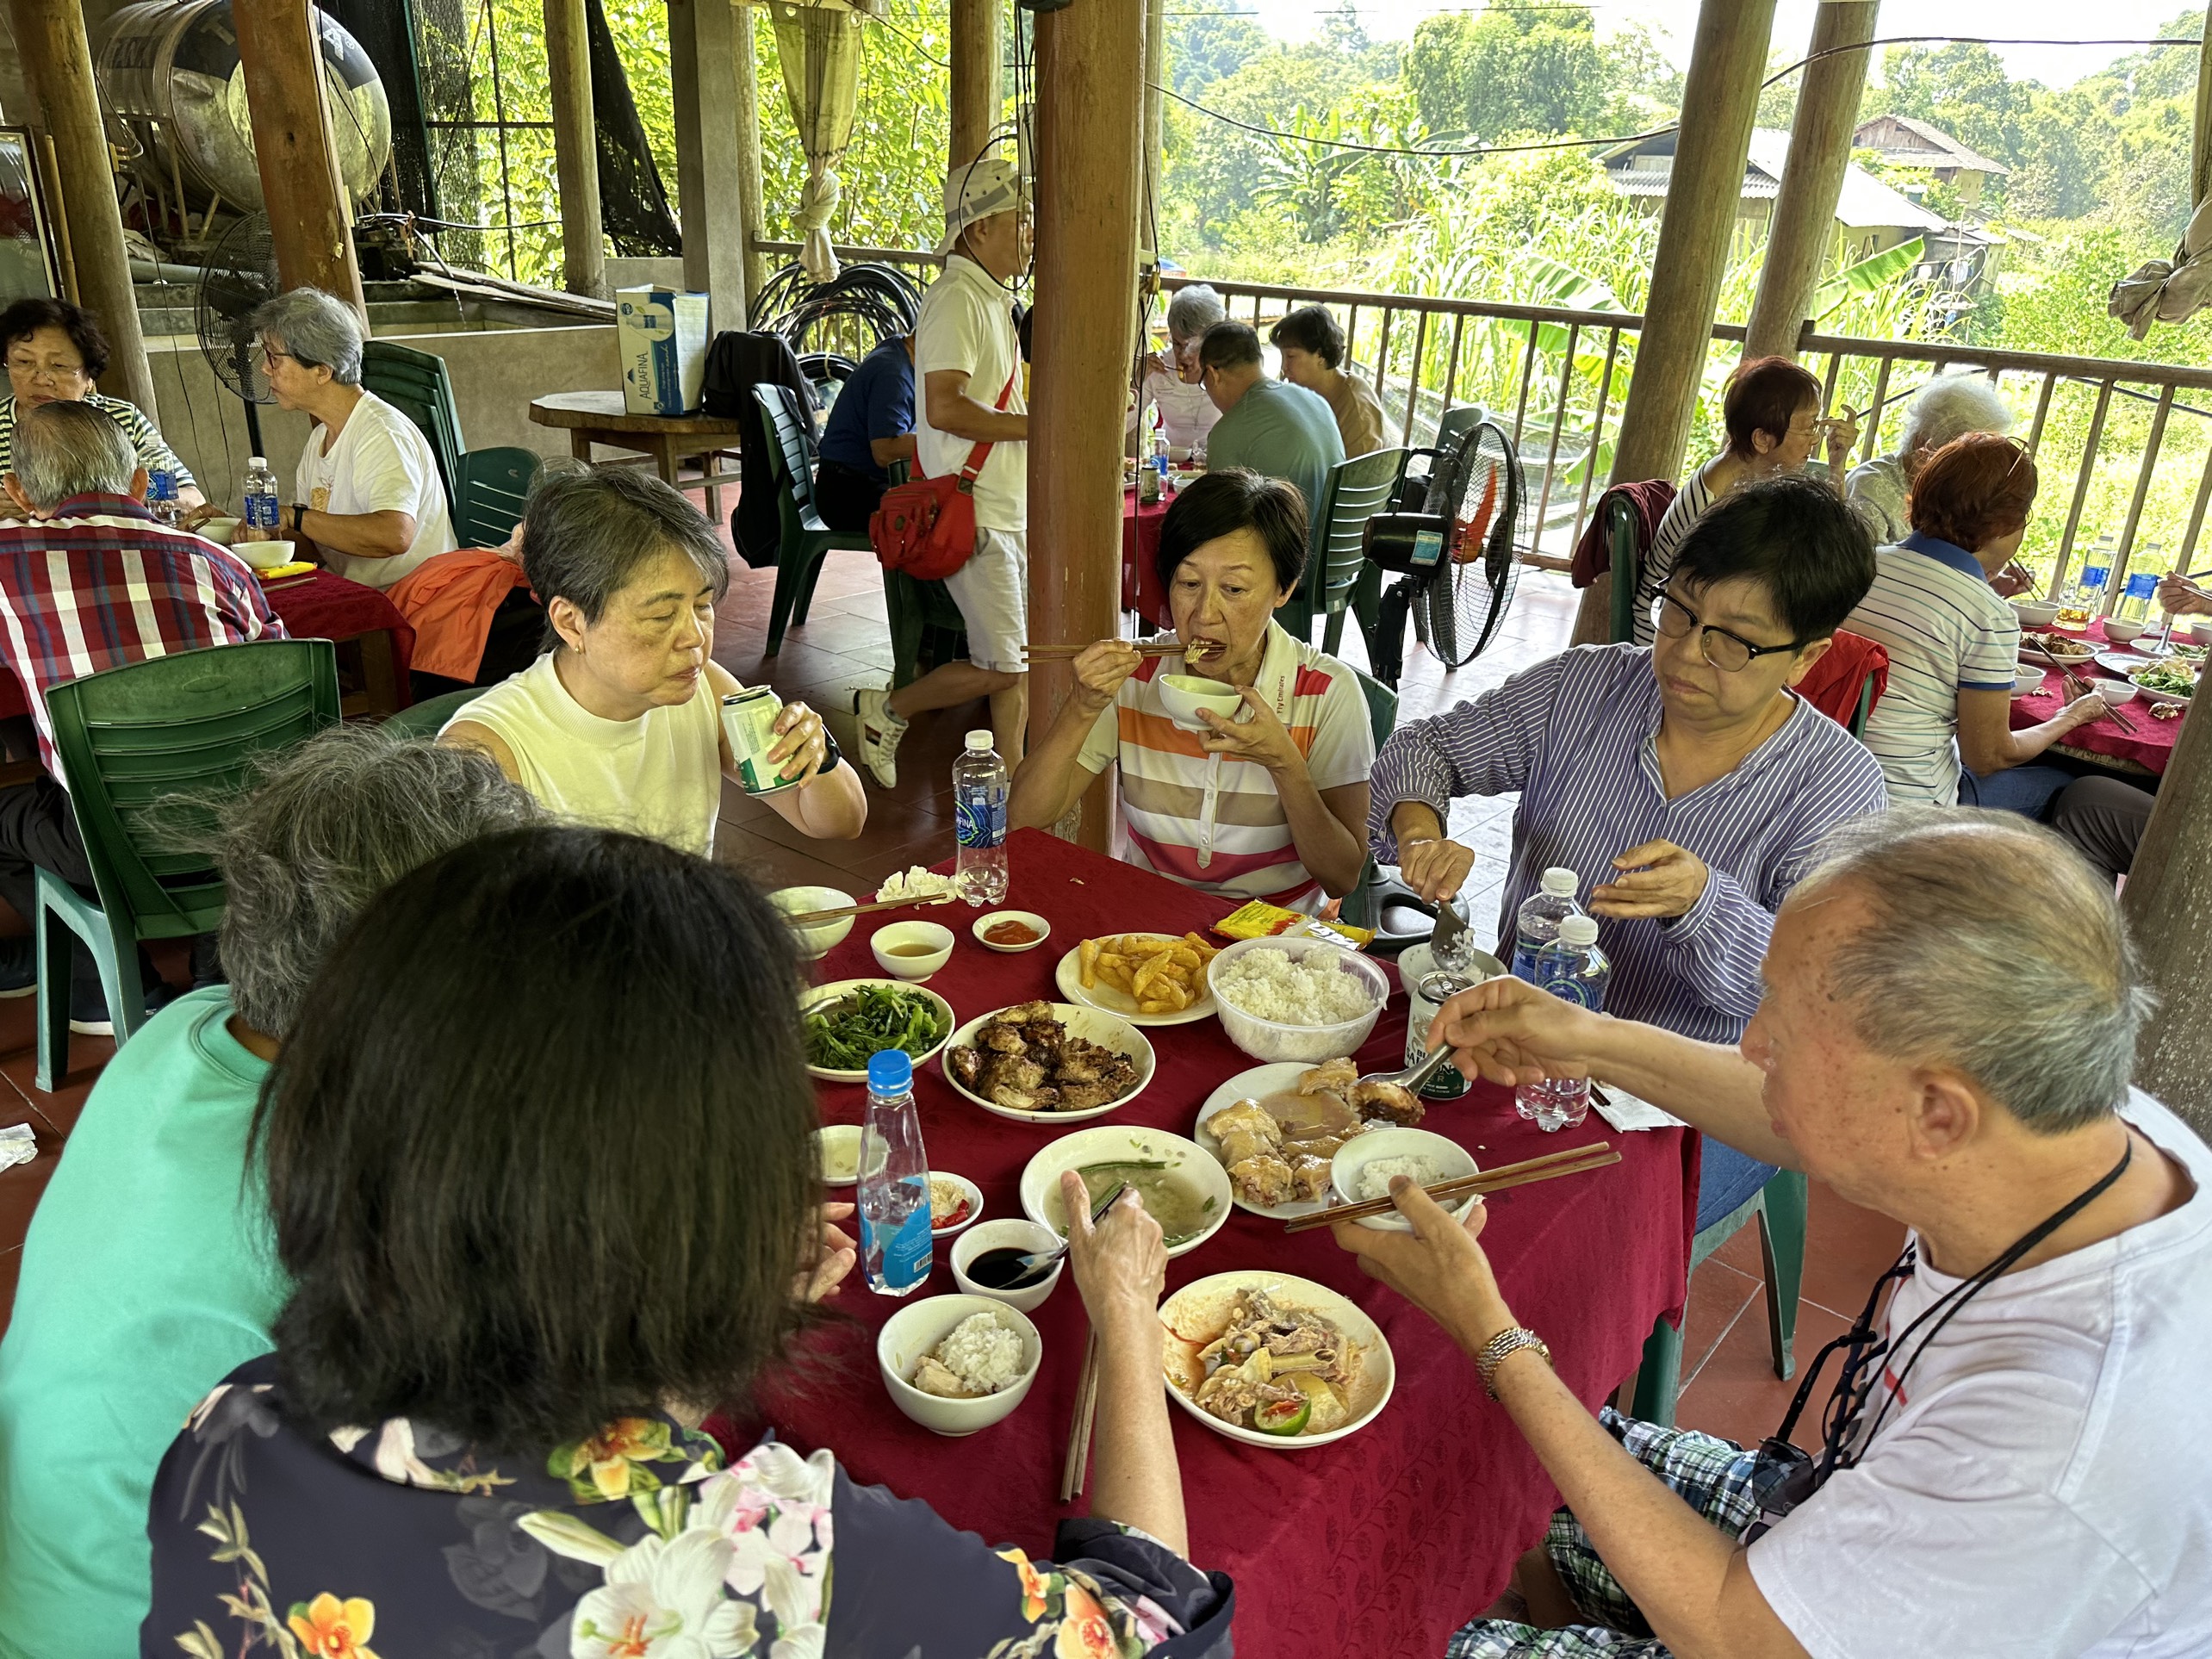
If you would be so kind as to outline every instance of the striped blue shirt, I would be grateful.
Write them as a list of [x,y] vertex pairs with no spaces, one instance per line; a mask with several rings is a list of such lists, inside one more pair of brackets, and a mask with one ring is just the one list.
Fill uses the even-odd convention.
[[1812,864],[1817,843],[1836,824],[1886,808],[1880,767],[1843,728],[1801,699],[1779,729],[1725,776],[1668,800],[1655,749],[1662,709],[1650,649],[1617,644],[1573,649],[1432,718],[1400,728],[1386,743],[1373,774],[1370,839],[1379,860],[1398,861],[1389,813],[1400,801],[1423,801],[1444,817],[1453,797],[1521,792],[1499,922],[1508,954],[1514,916],[1548,866],[1565,866],[1579,874],[1582,903],[1624,851],[1661,838],[1693,852],[1710,870],[1705,891],[1687,914],[1666,920],[1600,918],[1600,946],[1613,964],[1607,1010],[1706,1041],[1735,1042],[1761,1000],[1759,971],[1780,903]]

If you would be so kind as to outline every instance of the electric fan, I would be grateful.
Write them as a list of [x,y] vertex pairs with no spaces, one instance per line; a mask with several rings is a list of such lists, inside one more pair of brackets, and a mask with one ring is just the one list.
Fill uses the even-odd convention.
[[232,224],[202,261],[204,272],[195,301],[195,320],[199,342],[216,376],[244,402],[251,454],[264,453],[256,406],[273,402],[252,323],[255,310],[282,290],[266,214],[258,211],[243,215]]
[[1422,513],[1376,514],[1365,527],[1365,554],[1378,568],[1401,575],[1380,600],[1373,655],[1376,679],[1395,688],[1401,671],[1405,622],[1410,614],[1419,638],[1450,670],[1468,664],[1491,643],[1511,602],[1518,575],[1518,544],[1525,517],[1525,499],[1519,461],[1511,440],[1495,423],[1476,423],[1441,457],[1431,479]]

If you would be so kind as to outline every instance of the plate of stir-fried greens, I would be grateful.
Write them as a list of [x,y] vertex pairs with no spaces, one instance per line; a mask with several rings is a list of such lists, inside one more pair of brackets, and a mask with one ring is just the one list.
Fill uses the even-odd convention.
[[944,997],[922,987],[888,979],[840,980],[812,990],[801,997],[801,1012],[809,1074],[829,1081],[865,1083],[868,1059],[875,1053],[898,1048],[910,1054],[916,1070],[943,1047],[954,1028],[955,1016]]

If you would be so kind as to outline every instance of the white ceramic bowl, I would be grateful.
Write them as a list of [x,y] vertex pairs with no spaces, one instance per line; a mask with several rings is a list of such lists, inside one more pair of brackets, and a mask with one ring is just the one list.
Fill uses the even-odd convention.
[[1200,710],[1210,711],[1225,720],[1233,720],[1244,702],[1235,688],[1210,678],[1189,674],[1165,674],[1155,680],[1161,703],[1174,724],[1187,731],[1200,732],[1210,730],[1196,718]]
[[[1395,1358],[1380,1327],[1355,1302],[1319,1283],[1268,1270],[1246,1270],[1215,1275],[1192,1282],[1167,1299],[1159,1311],[1164,1331],[1164,1363],[1171,1398],[1204,1425],[1233,1441],[1275,1451],[1293,1451],[1327,1445],[1357,1432],[1382,1411],[1395,1387]],[[1224,1421],[1200,1409],[1191,1397],[1204,1376],[1196,1352],[1223,1329],[1236,1294],[1246,1288],[1262,1288],[1282,1307],[1314,1313],[1331,1321],[1358,1347],[1358,1367],[1348,1391],[1350,1414],[1345,1423],[1328,1432],[1286,1437],[1271,1435]]]
[[1022,1174],[1018,1196],[1026,1216],[1053,1232],[1056,1240],[1063,1236],[1054,1220],[1060,1213],[1058,1181],[1062,1172],[1102,1163],[1159,1160],[1192,1184],[1209,1204],[1206,1225],[1166,1250],[1171,1258],[1196,1250],[1221,1227],[1234,1205],[1226,1171],[1215,1158],[1187,1138],[1144,1126],[1101,1126],[1069,1134],[1047,1144],[1031,1158]]
[[2200,621],[2190,622],[2187,630],[2193,642],[2199,645],[2212,646],[2212,621]]
[[1017,1122],[1067,1125],[1090,1121],[1121,1109],[1138,1097],[1152,1082],[1157,1066],[1156,1053],[1147,1039],[1129,1022],[1100,1010],[1073,1003],[1050,1003],[1051,1011],[1071,1035],[1091,1041],[1130,1059],[1137,1068],[1139,1080],[1127,1093],[1103,1105],[1071,1111],[1041,1112],[1016,1109],[990,1101],[960,1082],[948,1061],[954,1051],[972,1046],[979,1031],[1002,1010],[997,1010],[971,1021],[954,1033],[940,1057],[939,1065],[947,1082],[961,1096],[994,1115]]
[[2011,605],[2023,628],[2042,629],[2050,627],[2054,624],[2060,607],[2055,603],[2034,602],[2015,600]]
[[[954,1438],[966,1436],[1005,1419],[1022,1403],[1036,1376],[1041,1358],[1042,1341],[1027,1314],[1003,1302],[979,1295],[941,1295],[916,1301],[895,1313],[879,1333],[877,1352],[880,1374],[894,1403],[911,1420],[938,1434]],[[1025,1368],[1017,1381],[998,1392],[976,1399],[949,1399],[915,1389],[910,1380],[923,1357],[933,1351],[962,1320],[977,1313],[988,1313],[1023,1339]]]
[[243,556],[258,570],[273,569],[291,562],[295,560],[295,543],[288,540],[233,543],[233,550]]
[[[1376,1158],[1422,1157],[1437,1168],[1436,1180],[1456,1179],[1478,1172],[1477,1160],[1462,1146],[1445,1136],[1420,1128],[1372,1129],[1343,1144],[1332,1163],[1332,1182],[1342,1202],[1356,1202],[1360,1171]],[[1412,1231],[1411,1224],[1394,1211],[1383,1215],[1361,1218],[1359,1225],[1375,1230]],[[1450,1211],[1455,1220],[1463,1220],[1478,1201],[1471,1196]]]
[[233,547],[237,532],[240,527],[241,520],[234,517],[219,517],[205,520],[195,532],[205,539],[226,547]]
[[965,1213],[960,1213],[957,1219],[941,1225],[935,1222],[933,1215],[932,1236],[935,1239],[949,1238],[966,1229],[981,1216],[984,1201],[979,1188],[966,1177],[950,1171],[932,1170],[928,1172],[934,1202],[935,1184],[947,1183],[955,1185],[960,1191],[966,1204]]
[[[1270,937],[1236,941],[1220,952],[1209,966],[1208,975],[1221,1022],[1232,1041],[1243,1052],[1261,1062],[1296,1061],[1315,1064],[1354,1053],[1369,1036],[1389,994],[1389,982],[1382,969],[1367,957],[1322,939]],[[1342,971],[1358,978],[1369,991],[1370,1008],[1357,1018],[1326,1026],[1299,1026],[1265,1019],[1239,1008],[1222,987],[1223,970],[1258,949],[1282,952],[1301,959],[1317,949],[1338,954]]]
[[[1050,935],[1050,923],[1041,915],[1023,910],[1002,910],[989,912],[976,919],[970,927],[972,936],[987,949],[1002,954],[1017,954],[1035,948]],[[989,929],[1008,921],[1018,922],[1027,927],[1038,936],[1026,943],[997,943],[986,936]]]
[[851,1186],[857,1182],[862,1131],[858,1124],[827,1125],[813,1133],[817,1160],[823,1185],[832,1187]]
[[2012,693],[2016,696],[2030,695],[2039,692],[2043,683],[2047,670],[2040,664],[2023,662],[2017,665]]
[[2117,707],[2139,698],[2141,688],[2130,680],[2101,678],[2092,681],[2092,690],[2109,706]]
[[[850,906],[856,902],[852,895],[824,886],[795,886],[775,891],[768,895],[769,902],[787,916]],[[849,935],[856,918],[849,916],[792,929],[805,959],[817,960]]]
[[[813,1011],[867,986],[896,986],[933,1002],[938,1009],[947,1036],[923,1052],[910,1056],[913,1070],[917,1075],[929,1059],[940,1052],[959,1022],[950,1005],[940,994],[901,980],[879,979],[853,979],[831,982],[801,993],[799,1003],[801,1015]],[[866,1069],[837,1069],[808,1063],[808,1074],[828,1082],[866,1083]]]
[[985,1252],[1007,1247],[1034,1252],[1056,1249],[1063,1241],[1049,1228],[1025,1219],[1002,1219],[981,1223],[967,1229],[952,1246],[951,1259],[955,1282],[964,1294],[988,1298],[1026,1314],[1041,1304],[1052,1294],[1059,1279],[1066,1258],[1054,1264],[1044,1278],[1019,1290],[996,1290],[977,1283],[967,1277],[966,1268]]
[[2108,641],[2116,644],[2125,644],[2132,642],[2146,631],[2147,625],[2145,622],[2138,620],[2126,620],[2115,617],[2104,618],[2103,631]]
[[870,939],[871,948],[879,966],[897,979],[917,983],[927,979],[946,965],[956,939],[951,929],[935,923],[910,921],[896,923],[878,929]]

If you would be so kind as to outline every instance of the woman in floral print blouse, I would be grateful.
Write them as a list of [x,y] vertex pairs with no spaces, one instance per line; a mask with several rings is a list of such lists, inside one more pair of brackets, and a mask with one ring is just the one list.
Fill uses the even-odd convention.
[[654,842],[606,831],[536,828],[465,846],[389,890],[325,964],[308,1001],[319,1012],[279,1059],[256,1120],[280,1259],[295,1283],[270,1355],[239,1368],[199,1407],[163,1462],[150,1509],[154,1587],[143,1653],[353,1659],[569,1655],[578,1659],[1090,1658],[1229,1653],[1230,1586],[1186,1563],[1181,1494],[1158,1369],[1160,1229],[1134,1203],[1078,1232],[1072,1265],[1102,1343],[1095,1516],[1062,1525],[1055,1563],[954,1531],[923,1503],[851,1482],[827,1450],[804,1457],[771,1437],[731,1460],[695,1427],[706,1406],[740,1400],[806,1319],[805,1300],[851,1264],[843,1237],[816,1219],[815,1109],[793,1017],[797,963],[780,916],[741,876]]

